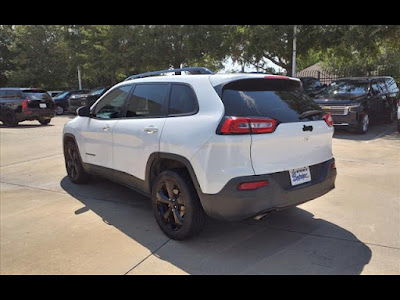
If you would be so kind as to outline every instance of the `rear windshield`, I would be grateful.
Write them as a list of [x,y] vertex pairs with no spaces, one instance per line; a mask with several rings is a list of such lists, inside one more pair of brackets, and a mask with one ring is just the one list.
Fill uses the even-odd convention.
[[40,90],[22,90],[24,96],[25,96],[31,100],[50,100],[52,99],[48,93],[46,92],[48,91]]
[[[255,117],[270,117],[282,123],[305,121],[298,117],[304,112],[312,110],[321,110],[319,106],[308,96],[305,94],[298,83],[292,80],[272,79],[246,79],[232,82],[225,85],[222,91],[222,98],[225,108],[225,116]],[[316,115],[310,118],[318,121],[323,116],[321,115]]]

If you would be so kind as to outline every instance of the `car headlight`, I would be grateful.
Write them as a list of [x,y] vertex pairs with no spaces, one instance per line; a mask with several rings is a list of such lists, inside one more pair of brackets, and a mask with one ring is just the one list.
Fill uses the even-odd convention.
[[349,106],[347,107],[349,112],[358,112],[358,111],[360,107],[360,105],[352,105],[354,106]]

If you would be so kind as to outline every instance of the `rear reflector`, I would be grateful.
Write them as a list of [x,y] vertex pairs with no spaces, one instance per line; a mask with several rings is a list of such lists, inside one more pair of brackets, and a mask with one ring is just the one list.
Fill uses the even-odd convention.
[[270,118],[261,118],[239,117],[234,117],[226,117],[223,122],[220,131],[221,134],[246,134],[253,133],[257,134],[264,133],[270,133],[275,131],[277,124],[275,120]]
[[266,186],[270,185],[269,184],[269,182],[265,180],[261,181],[247,182],[239,184],[237,188],[239,190],[253,190]]

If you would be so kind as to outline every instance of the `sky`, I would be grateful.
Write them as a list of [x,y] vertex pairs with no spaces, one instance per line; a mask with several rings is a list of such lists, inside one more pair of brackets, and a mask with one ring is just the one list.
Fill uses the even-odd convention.
[[[233,62],[231,58],[227,58],[223,64],[225,68],[217,73],[229,73],[233,71],[234,72],[241,72],[242,68],[240,64],[236,63]],[[282,72],[285,70],[270,61],[271,60],[265,59],[266,62],[268,67],[273,67],[276,71],[277,72]],[[247,72],[255,72],[257,71],[255,67],[250,65],[245,65],[244,71]]]

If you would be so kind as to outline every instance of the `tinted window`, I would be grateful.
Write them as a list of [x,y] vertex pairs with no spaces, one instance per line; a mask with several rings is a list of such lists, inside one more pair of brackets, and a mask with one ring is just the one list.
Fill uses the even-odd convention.
[[7,93],[7,98],[12,99],[16,99],[20,98],[21,95],[19,90],[8,90]]
[[325,90],[323,94],[325,97],[330,97],[338,95],[350,94],[355,95],[360,95],[368,93],[369,86],[368,82],[364,81],[338,81],[331,83],[332,84],[325,89]]
[[119,114],[124,104],[126,98],[131,88],[131,85],[126,85],[115,89],[108,93],[96,106],[94,110],[95,117],[106,119],[115,118],[119,117]]
[[166,115],[165,102],[168,90],[168,84],[137,84],[128,103],[126,117],[158,117]]
[[307,89],[307,88],[311,89],[313,88],[317,88],[321,86],[321,82],[316,79],[306,78],[305,78],[301,79],[301,80],[303,84],[303,87]]
[[51,100],[51,98],[49,94],[45,91],[41,90],[24,90],[23,93],[23,95],[31,100]]
[[382,80],[378,82],[378,84],[380,87],[383,93],[388,93],[388,89],[387,88],[384,80]]
[[[225,86],[222,95],[222,100],[225,105],[225,116],[239,116],[270,117],[275,119],[280,122],[297,122],[301,113],[311,110],[320,110],[320,107],[298,87],[298,84],[285,80],[277,80],[253,79],[248,80],[239,80]],[[317,115],[315,118],[319,118]]]
[[60,99],[65,97],[71,93],[69,91],[65,91],[67,92],[64,92],[60,94],[53,98],[56,99]]
[[393,78],[391,78],[387,80],[386,83],[388,87],[389,93],[397,93],[399,90],[395,81]]
[[174,84],[171,89],[171,93],[169,105],[169,115],[187,114],[191,114],[197,112],[198,106],[197,99],[192,88],[186,85],[178,85]]
[[2,98],[6,98],[7,92],[6,94],[6,90],[0,90],[0,100]]

